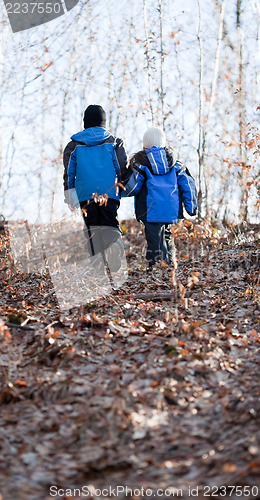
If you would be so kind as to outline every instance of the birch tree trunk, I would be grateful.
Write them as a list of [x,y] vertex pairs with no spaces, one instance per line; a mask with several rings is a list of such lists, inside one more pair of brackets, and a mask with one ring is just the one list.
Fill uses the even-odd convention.
[[115,91],[115,100],[117,107],[118,112],[117,113],[116,121],[114,130],[114,134],[117,136],[119,125],[121,126],[124,138],[126,134],[126,125],[124,117],[122,114],[122,109],[124,109],[123,103],[124,101],[123,93],[128,84],[128,80],[131,56],[130,52],[131,46],[131,42],[134,35],[134,20],[135,0],[132,0],[131,5],[131,11],[129,14],[128,27],[129,25],[128,32],[128,37],[123,65],[123,72],[121,84],[116,93]]
[[[6,40],[7,36],[8,28],[7,26],[3,26],[1,35],[0,40],[0,61],[1,67],[0,80],[1,84],[0,105],[1,105],[4,94],[5,89],[7,82],[6,83],[5,65],[4,65],[7,46]],[[0,190],[3,182],[4,170],[4,162],[2,144],[2,129],[3,125],[0,121]],[[0,210],[3,210],[4,206],[4,197],[2,197],[2,201]]]
[[[260,3],[258,3],[257,6],[257,21],[258,25],[257,40],[257,44],[258,54],[260,54]],[[258,66],[256,78],[256,83],[257,89],[260,89],[260,67]]]
[[204,179],[205,201],[206,216],[209,216],[209,207],[208,190],[209,175],[205,161],[206,143],[207,136],[210,125],[209,120],[210,120],[210,116],[214,107],[219,70],[221,45],[224,23],[224,19],[226,0],[222,2],[219,22],[218,35],[214,63],[211,85],[210,97],[208,102],[208,106],[203,106],[203,51],[200,33],[201,29],[201,19],[200,0],[197,0],[199,22],[198,27],[197,37],[199,44],[199,58],[200,62],[199,73],[199,141],[198,146],[199,170],[199,181],[198,204],[198,213],[199,219],[201,219],[202,213],[203,189],[203,181]]
[[239,177],[241,193],[240,206],[240,217],[241,221],[247,221],[248,215],[248,202],[247,204],[248,197],[247,176],[246,160],[247,162],[245,143],[245,89],[244,66],[244,36],[241,24],[241,8],[242,0],[237,0],[236,9],[236,18],[237,40],[237,51],[238,73],[238,85],[239,93],[238,104],[239,126],[239,164],[240,168]]
[[203,186],[204,162],[204,153],[205,149],[204,136],[203,111],[203,57],[201,37],[201,17],[200,0],[197,0],[198,16],[198,23],[197,38],[199,45],[199,134],[197,151],[198,157],[199,168],[198,177],[198,219],[201,220],[202,216],[203,190]]
[[162,127],[165,132],[165,118],[166,120],[164,109],[164,92],[163,79],[164,61],[164,57],[163,36],[163,19],[162,4],[162,0],[158,0],[159,19],[160,33],[160,92],[159,90],[160,96],[161,109],[162,119]]
[[[75,36],[72,48],[71,53],[68,72],[66,80],[66,86],[64,90],[62,103],[61,116],[60,139],[60,145],[57,159],[56,170],[56,174],[54,178],[52,194],[51,193],[50,219],[52,223],[55,215],[55,196],[58,191],[60,181],[61,183],[63,169],[62,156],[64,145],[65,133],[66,113],[67,103],[69,98],[72,91],[73,82],[73,78],[75,70],[75,66],[77,46],[77,36]],[[79,17],[76,23],[76,35],[77,31],[79,22]]]
[[[113,90],[112,86],[113,76],[113,51],[112,42],[110,38],[109,37],[108,44],[109,47],[108,52],[108,87],[109,105],[108,126],[108,130],[112,130],[112,126],[113,106],[114,108],[113,101]],[[108,8],[109,30],[110,34],[113,30],[113,23],[112,19],[111,6],[110,2],[108,2]]]
[[149,105],[151,116],[153,126],[154,124],[154,116],[152,100],[151,78],[151,71],[150,50],[149,37],[147,23],[147,9],[146,0],[143,0],[143,12],[144,30],[145,36],[144,45],[145,49],[146,67],[147,71],[148,87],[148,93]]

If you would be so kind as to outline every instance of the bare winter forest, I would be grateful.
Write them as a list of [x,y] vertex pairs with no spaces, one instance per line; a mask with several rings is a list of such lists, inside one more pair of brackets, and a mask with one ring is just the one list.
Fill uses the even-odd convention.
[[[260,87],[260,6],[258,0],[141,0],[103,1],[82,0],[69,12],[47,24],[12,34],[4,5],[0,5],[1,17],[0,100],[1,110],[0,159],[0,500],[40,500],[84,498],[130,498],[134,500],[179,497],[249,499],[260,498],[260,375],[259,215]],[[31,261],[33,231],[41,233],[53,223],[71,229],[72,216],[63,201],[62,152],[72,134],[82,129],[82,115],[87,104],[101,104],[106,110],[109,130],[123,138],[129,155],[141,148],[143,132],[152,124],[163,128],[168,142],[196,179],[198,195],[198,216],[173,225],[175,252],[173,264],[158,263],[148,272],[145,259],[145,240],[143,227],[131,218],[132,208],[124,201],[120,223],[125,251],[125,277],[120,286],[85,302],[62,309],[51,269],[37,265],[45,260],[36,253]],[[55,272],[72,259],[69,248],[63,249],[61,239],[56,238],[58,262]],[[12,227],[31,240],[12,239]],[[15,250],[23,266],[19,267],[14,257]]]
[[184,4],[178,0],[163,0],[123,1],[97,2],[81,1],[70,13],[40,27],[12,34],[2,5],[0,78],[1,128],[0,147],[1,197],[0,210],[5,218],[25,218],[33,222],[61,215],[65,208],[57,200],[62,197],[62,151],[71,135],[82,128],[82,112],[89,103],[100,103],[107,111],[109,129],[124,139],[129,155],[139,148],[145,128],[153,123],[164,127],[169,143],[197,179],[199,194],[199,214],[240,221],[247,220],[256,222],[258,216],[259,164],[260,14],[259,2],[255,0],[189,0]]

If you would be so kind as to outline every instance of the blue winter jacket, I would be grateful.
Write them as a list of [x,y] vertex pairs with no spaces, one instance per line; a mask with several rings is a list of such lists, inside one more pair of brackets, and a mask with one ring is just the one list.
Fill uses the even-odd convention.
[[197,208],[197,201],[196,188],[194,180],[187,169],[183,167],[180,161],[174,162],[170,153],[165,148],[153,147],[151,148],[139,153],[139,159],[141,154],[144,160],[145,166],[134,161],[133,168],[133,174],[130,178],[126,186],[127,196],[135,195],[135,210],[137,219],[141,221],[167,223],[177,222],[179,218],[183,218],[182,203],[189,215],[195,215]]
[[72,136],[71,139],[78,143],[70,157],[68,168],[68,188],[71,189],[75,188],[79,202],[88,200],[92,198],[93,193],[97,193],[98,195],[107,194],[109,198],[119,199],[119,195],[116,191],[115,184],[116,177],[120,178],[120,167],[115,153],[116,143],[110,142],[105,142],[111,136],[103,127],[90,127]]

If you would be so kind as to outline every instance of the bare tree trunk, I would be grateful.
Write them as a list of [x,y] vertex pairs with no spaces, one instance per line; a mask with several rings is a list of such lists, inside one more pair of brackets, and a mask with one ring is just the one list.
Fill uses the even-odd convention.
[[147,9],[146,0],[143,0],[143,15],[144,27],[145,39],[144,44],[145,50],[146,66],[147,70],[148,86],[148,93],[149,105],[151,114],[152,124],[154,124],[154,115],[152,101],[151,80],[151,63],[150,58],[149,43],[149,39],[147,23]]
[[[258,29],[257,36],[258,54],[260,54],[260,5],[258,2],[257,7],[258,16],[257,14]],[[260,86],[260,70],[258,65],[257,75],[256,76],[256,81],[257,87],[259,90]]]
[[[6,205],[8,195],[8,191],[14,174],[15,166],[15,155],[17,151],[17,142],[16,129],[19,125],[23,110],[25,97],[25,91],[27,76],[28,71],[29,73],[29,67],[23,75],[23,81],[21,87],[21,96],[20,101],[16,101],[16,114],[15,121],[13,125],[13,131],[8,143],[6,150],[5,156],[5,160],[2,165],[2,169],[6,176],[6,184],[3,192],[2,199],[2,210],[4,210]],[[13,211],[17,210],[17,204],[20,197],[15,197],[15,203],[13,206]],[[9,85],[9,81],[3,78],[3,85]],[[3,154],[2,156],[2,162],[3,160]],[[15,69],[13,67],[13,72]]]
[[[41,79],[42,86],[41,91],[42,98],[41,121],[41,154],[39,170],[38,174],[39,180],[38,203],[38,207],[37,211],[38,219],[41,220],[41,213],[43,208],[42,203],[43,205],[43,199],[44,177],[45,179],[44,173],[46,161],[45,154],[45,146],[46,118],[46,112],[48,104],[48,94],[49,90],[46,85],[46,75],[44,70]],[[44,39],[46,34],[46,25],[44,25]]]
[[41,215],[43,198],[43,181],[44,177],[45,157],[45,125],[46,127],[45,119],[47,103],[47,92],[48,92],[45,87],[45,73],[43,73],[42,80],[42,96],[43,98],[42,103],[41,130],[41,156],[39,172],[38,174],[39,178],[39,182],[38,205],[38,219],[40,220],[41,219]]
[[[206,140],[208,132],[210,125],[209,121],[215,103],[217,83],[218,79],[220,62],[221,44],[223,34],[224,24],[224,20],[226,0],[223,0],[220,13],[218,34],[216,50],[215,55],[213,72],[211,86],[211,92],[208,107],[206,114],[205,125],[203,131],[203,146],[205,150],[206,144]],[[209,189],[208,187],[210,175],[206,164],[204,164],[205,191],[206,205],[206,215],[209,216],[209,197],[208,193]],[[203,161],[205,161],[205,151],[203,151]]]
[[220,52],[224,26],[224,18],[225,12],[226,0],[223,0],[221,5],[221,9],[219,22],[219,26],[217,44],[215,56],[214,66],[212,79],[211,90],[211,94],[208,108],[207,113],[207,124],[215,102],[217,82],[219,70],[220,62]]
[[159,19],[160,31],[160,92],[159,90],[160,95],[161,109],[163,130],[165,130],[165,118],[166,120],[164,109],[164,97],[163,76],[164,57],[163,38],[163,21],[162,4],[162,0],[158,0]]
[[180,69],[179,59],[176,42],[174,45],[174,49],[176,58],[176,67],[178,74],[180,85],[181,105],[182,112],[181,115],[182,133],[182,137],[186,136],[185,135],[184,113],[184,91],[183,80],[183,76]]
[[[5,85],[5,77],[4,64],[6,48],[6,41],[7,27],[4,27],[2,31],[0,41],[0,62],[2,67],[1,76],[0,74],[1,80],[0,78],[1,83],[2,91],[0,98],[0,103],[1,103],[3,95],[3,93]],[[3,167],[2,148],[2,133],[1,129],[2,127],[0,123],[0,188],[1,190],[3,175]]]
[[[58,192],[59,182],[61,181],[63,168],[62,161],[62,155],[64,144],[64,137],[66,117],[66,112],[67,100],[71,93],[73,82],[73,74],[75,69],[75,65],[77,44],[77,37],[75,36],[70,59],[69,66],[69,70],[67,76],[66,83],[66,87],[64,91],[62,104],[61,117],[61,122],[60,145],[57,161],[55,178],[53,184],[53,188],[51,198],[51,208],[50,206],[51,214],[51,223],[54,219],[55,205],[55,196]],[[79,19],[78,17],[76,29],[77,29],[78,25]]]
[[[7,47],[7,43],[6,41],[7,39],[8,27],[3,25],[2,29],[0,41],[0,61],[2,69],[0,77],[1,87],[0,102],[0,106],[4,95],[4,93],[6,86],[8,83],[5,72],[5,65],[4,65]],[[7,166],[7,162],[4,162],[2,144],[2,125],[0,122],[0,190],[3,184],[3,179],[5,171],[5,167]],[[4,210],[6,190],[1,197],[1,210]],[[9,169],[9,180],[11,175],[11,171]]]
[[129,21],[128,38],[123,66],[124,70],[123,72],[122,81],[117,93],[115,91],[115,99],[117,106],[118,111],[116,119],[116,122],[114,130],[115,135],[117,135],[119,124],[121,125],[124,138],[126,134],[126,127],[125,120],[123,119],[121,111],[123,107],[122,105],[123,101],[123,92],[127,84],[127,78],[129,74],[130,59],[130,55],[131,41],[133,37],[134,19],[135,0],[132,0],[131,4],[131,12],[129,15]]
[[210,115],[214,106],[220,61],[220,52],[224,23],[225,6],[226,0],[223,0],[221,8],[217,42],[214,64],[211,86],[211,91],[208,105],[203,117],[203,51],[200,33],[201,29],[201,21],[200,0],[197,0],[199,21],[197,37],[199,44],[200,65],[199,88],[199,141],[198,146],[199,170],[199,180],[198,203],[198,213],[199,219],[201,219],[202,213],[203,189],[203,181],[204,179],[205,201],[206,216],[209,216],[209,209],[208,188],[209,176],[205,162],[206,141],[208,132]]
[[236,23],[238,47],[237,59],[238,61],[238,80],[239,98],[238,102],[239,124],[239,160],[240,170],[239,174],[241,194],[240,207],[240,215],[241,221],[247,221],[248,215],[248,202],[247,204],[248,197],[247,176],[246,160],[247,162],[245,144],[245,90],[244,67],[244,35],[241,26],[241,6],[242,0],[237,0],[236,11]]
[[198,184],[199,182],[198,191],[198,217],[200,221],[202,217],[202,213],[203,191],[202,182],[204,171],[204,152],[205,148],[204,137],[203,114],[202,112],[203,108],[203,57],[201,37],[200,33],[201,31],[201,21],[200,0],[197,0],[198,14],[198,26],[197,37],[199,44],[199,137],[197,150],[199,166],[199,173]]
[[[114,105],[113,104],[113,93],[112,88],[113,66],[113,50],[112,45],[110,37],[108,43],[109,43],[108,62],[108,69],[109,73],[108,78],[108,84],[109,106],[109,110],[108,127],[110,131],[112,128],[112,117]],[[111,5],[109,1],[108,3],[108,7],[109,29],[110,34],[113,30],[113,26],[111,10]]]

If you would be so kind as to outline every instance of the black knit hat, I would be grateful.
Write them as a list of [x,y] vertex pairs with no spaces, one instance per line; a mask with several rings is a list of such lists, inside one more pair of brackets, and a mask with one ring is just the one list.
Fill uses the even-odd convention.
[[86,109],[84,115],[84,128],[96,127],[96,126],[105,128],[106,124],[106,114],[103,108],[99,105],[89,105]]

